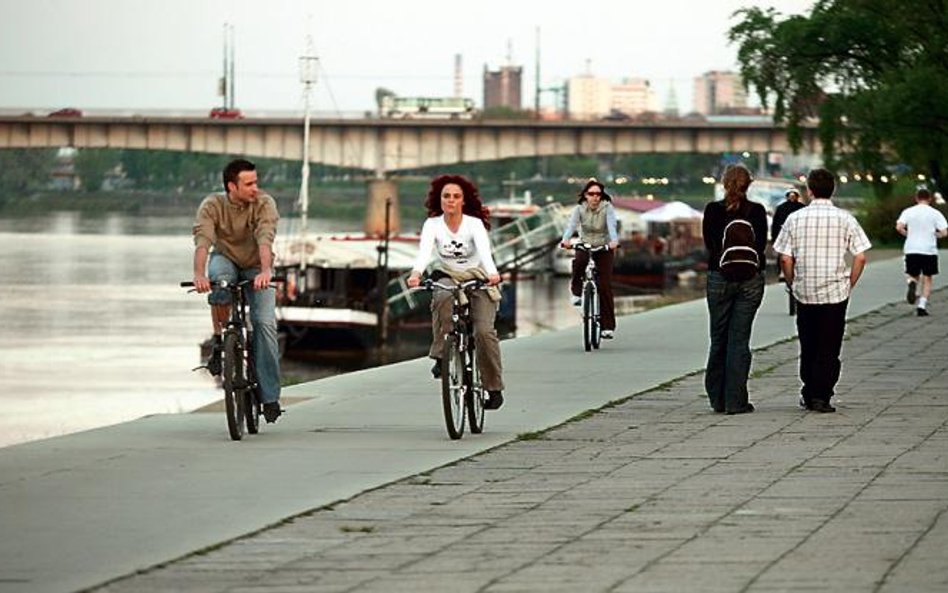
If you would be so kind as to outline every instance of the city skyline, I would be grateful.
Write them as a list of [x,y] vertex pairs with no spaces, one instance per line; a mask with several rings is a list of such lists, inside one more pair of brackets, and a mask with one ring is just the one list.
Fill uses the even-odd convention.
[[[302,88],[298,75],[298,57],[305,52],[308,34],[321,65],[312,100],[316,112],[357,112],[375,109],[375,88],[386,87],[402,96],[451,96],[454,91],[455,55],[462,54],[463,94],[482,104],[484,65],[493,70],[508,63],[508,46],[512,51],[510,63],[523,67],[523,104],[526,109],[534,104],[536,31],[540,29],[541,87],[548,88],[585,72],[617,81],[632,77],[649,79],[662,104],[673,84],[681,111],[690,111],[693,79],[707,71],[736,69],[736,49],[725,41],[733,10],[752,4],[746,0],[725,0],[713,3],[673,0],[659,3],[634,0],[620,5],[602,0],[584,1],[581,12],[556,12],[537,2],[511,3],[487,0],[462,15],[458,6],[430,0],[410,0],[403,4],[374,0],[354,0],[339,4],[293,0],[231,0],[145,2],[141,0],[0,0],[4,16],[0,25],[0,109],[41,109],[207,110],[221,103],[216,84],[222,72],[224,23],[234,26],[236,45],[236,106],[248,113],[302,110]],[[811,0],[772,0],[766,3],[785,15],[809,11]],[[544,95],[541,103],[553,104],[552,94]]]

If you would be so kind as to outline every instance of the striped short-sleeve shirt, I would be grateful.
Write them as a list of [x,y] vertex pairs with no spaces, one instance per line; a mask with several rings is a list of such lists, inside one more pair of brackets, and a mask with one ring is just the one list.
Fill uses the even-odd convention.
[[792,289],[795,297],[803,304],[834,304],[848,299],[850,294],[850,268],[844,257],[846,253],[855,254],[861,253],[871,248],[871,243],[863,230],[852,214],[833,205],[830,199],[813,199],[809,205],[791,214],[787,219],[779,236],[772,247],[778,253],[791,256],[795,259],[794,278]]

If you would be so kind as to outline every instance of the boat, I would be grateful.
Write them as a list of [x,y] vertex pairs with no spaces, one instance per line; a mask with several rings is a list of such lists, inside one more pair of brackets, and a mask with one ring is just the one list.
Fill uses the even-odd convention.
[[645,227],[644,232],[636,232],[621,241],[614,268],[614,279],[617,284],[635,288],[663,291],[693,278],[697,273],[705,270],[707,257],[702,236],[703,213],[682,202],[671,201],[643,213],[640,218]]
[[[621,218],[619,248],[616,252],[613,267],[613,285],[616,293],[622,295],[661,292],[690,280],[698,273],[706,269],[706,255],[701,232],[702,213],[682,202],[675,201],[669,202],[616,198],[618,214]],[[554,272],[563,275],[571,275],[572,251],[559,249],[554,256]],[[627,215],[630,210],[635,212],[635,217]]]
[[[289,351],[337,351],[370,350],[386,339],[380,332],[380,318],[384,315],[383,290],[387,283],[410,270],[418,251],[418,235],[397,235],[385,241],[366,235],[332,234],[317,234],[305,237],[292,237],[275,245],[277,274],[287,278],[277,297],[277,318],[279,331],[285,335],[285,348]],[[430,333],[430,322],[424,314],[402,318],[397,326],[388,328],[396,333],[400,329],[420,331],[426,338]]]

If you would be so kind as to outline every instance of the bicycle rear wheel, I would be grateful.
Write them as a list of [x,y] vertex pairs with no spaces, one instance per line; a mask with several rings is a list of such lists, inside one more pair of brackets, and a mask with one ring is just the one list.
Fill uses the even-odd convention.
[[476,350],[472,347],[466,353],[471,370],[468,375],[469,379],[469,384],[465,398],[466,402],[469,427],[472,434],[478,434],[483,433],[485,412],[484,405],[484,399],[485,393],[483,387],[480,373],[476,358]]
[[236,333],[232,332],[226,332],[223,339],[223,361],[222,380],[224,392],[225,411],[229,433],[232,440],[242,440],[244,428],[244,408],[243,395],[245,391],[243,351]]
[[587,352],[591,350],[593,346],[593,337],[595,330],[594,308],[593,301],[595,295],[591,286],[588,284],[584,287],[583,294],[583,322],[584,348]]
[[448,434],[452,440],[460,439],[463,434],[465,407],[464,403],[466,388],[464,377],[465,373],[464,362],[457,337],[449,334],[444,337],[444,349],[442,359],[442,402],[445,421]]

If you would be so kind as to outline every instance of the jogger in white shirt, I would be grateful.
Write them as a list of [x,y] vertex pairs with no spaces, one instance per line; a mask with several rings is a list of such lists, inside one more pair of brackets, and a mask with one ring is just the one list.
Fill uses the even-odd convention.
[[[943,214],[931,206],[932,198],[930,191],[924,187],[919,187],[915,194],[916,205],[903,210],[896,222],[896,230],[906,238],[903,248],[907,286],[906,302],[916,306],[917,316],[928,316],[927,304],[931,293],[933,276],[938,274],[937,239],[948,235],[948,222]],[[920,291],[918,285],[921,281]]]

